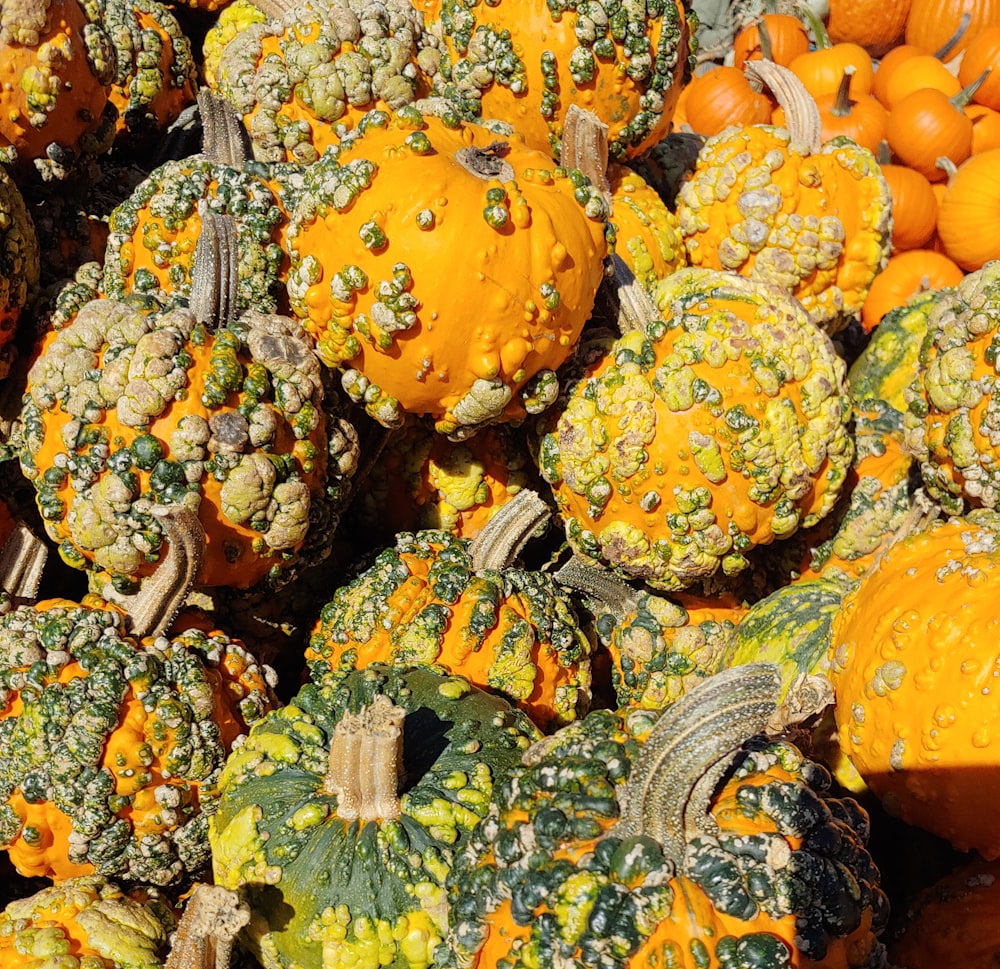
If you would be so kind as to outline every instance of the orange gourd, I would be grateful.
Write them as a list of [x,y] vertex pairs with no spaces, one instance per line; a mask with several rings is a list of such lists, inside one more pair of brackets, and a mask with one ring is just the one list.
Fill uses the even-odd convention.
[[747,60],[765,58],[787,67],[794,59],[810,50],[810,39],[805,26],[799,18],[786,14],[766,13],[759,20],[746,25],[736,35],[733,42],[733,66],[741,71]]
[[996,109],[1000,109],[1000,24],[989,27],[971,38],[958,69],[958,79],[963,86],[970,84],[986,70],[991,72],[973,95],[974,102]]
[[[816,98],[821,120],[821,139],[824,143],[837,136],[844,136],[875,153],[885,137],[888,114],[880,102],[870,95],[852,98],[849,93],[849,87],[854,71],[845,69],[837,92]],[[773,121],[776,125],[782,123],[776,111]]]
[[871,332],[888,312],[902,306],[919,293],[957,285],[963,278],[964,272],[954,261],[944,254],[928,249],[912,249],[892,254],[885,268],[874,280],[862,309],[861,322],[866,332]]
[[918,171],[931,181],[942,181],[946,176],[944,170],[938,166],[938,159],[944,157],[958,166],[972,154],[973,123],[963,112],[964,101],[934,89],[922,89],[910,93],[889,110],[886,134],[892,152],[898,160]]
[[911,0],[830,0],[826,28],[832,43],[854,43],[861,46],[874,57],[879,57],[902,41]]
[[890,109],[905,97],[917,90],[931,88],[941,91],[950,98],[958,94],[963,86],[953,72],[933,54],[918,54],[904,60],[895,67],[885,87],[884,94],[884,104]]
[[1000,148],[984,151],[971,157],[952,174],[939,207],[937,231],[945,250],[959,265],[968,270],[976,270],[991,260],[1000,258]]
[[693,78],[687,86],[684,98],[686,122],[694,132],[707,136],[711,136],[730,126],[762,124],[770,122],[774,105],[765,93],[754,90],[741,70],[728,66],[719,66]]
[[912,0],[905,32],[905,42],[923,47],[928,50],[937,50],[958,34],[958,39],[941,59],[949,61],[965,50],[972,40],[988,27],[1000,24],[1000,4],[995,0]]

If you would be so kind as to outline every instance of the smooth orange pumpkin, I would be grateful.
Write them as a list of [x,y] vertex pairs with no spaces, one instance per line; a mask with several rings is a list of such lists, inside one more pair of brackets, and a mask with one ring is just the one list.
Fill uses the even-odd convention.
[[926,245],[933,236],[936,228],[938,203],[930,181],[924,174],[906,165],[884,161],[880,154],[879,159],[882,173],[888,183],[892,199],[893,223],[892,248],[894,252],[920,248]]
[[746,25],[736,35],[733,42],[733,66],[741,71],[747,60],[766,58],[787,67],[796,57],[810,50],[810,39],[805,26],[799,18],[786,14],[766,13],[757,21]]
[[937,231],[947,254],[966,270],[974,271],[990,260],[1000,258],[1000,149],[991,149],[971,157],[952,174],[939,207]]
[[906,43],[921,46],[928,50],[936,50],[944,45],[961,30],[964,15],[968,14],[968,23],[954,44],[941,59],[950,61],[967,48],[973,39],[988,27],[1000,24],[1000,3],[995,0],[912,0],[904,36]]
[[844,136],[875,153],[885,137],[888,119],[888,113],[881,103],[870,94],[855,98],[850,97],[849,86],[855,71],[845,69],[839,88],[834,94],[816,98],[821,120],[821,141],[825,142],[837,136]]
[[822,22],[815,18],[810,22],[816,39],[816,48],[794,59],[788,66],[814,98],[837,93],[845,69],[853,67],[854,71],[850,86],[850,97],[856,99],[871,92],[875,71],[872,56],[859,44],[847,42],[832,43]]
[[884,93],[886,107],[891,108],[905,97],[917,90],[931,88],[944,92],[949,98],[957,95],[963,86],[953,72],[933,54],[917,54],[904,60],[896,66],[886,84]]
[[888,312],[903,305],[919,293],[957,285],[964,276],[963,270],[947,255],[928,249],[911,249],[891,256],[885,268],[874,280],[862,308],[861,321],[863,329],[870,333]]
[[890,109],[886,133],[888,142],[893,153],[901,162],[919,171],[931,181],[941,181],[947,176],[936,162],[943,156],[958,166],[972,154],[973,123],[962,111],[963,104],[936,89],[923,89],[912,92]]
[[962,111],[973,121],[973,132],[972,155],[991,149],[1000,148],[1000,111],[985,105],[972,103],[966,106]]
[[910,0],[830,0],[827,31],[832,43],[848,42],[860,45],[874,57],[881,56],[902,41],[910,6]]
[[694,78],[686,87],[685,106],[686,123],[697,133],[711,136],[728,127],[770,123],[772,117],[773,103],[767,95],[754,90],[741,70],[728,66],[720,66]]
[[924,48],[915,45],[901,44],[892,49],[881,58],[874,73],[871,93],[883,103],[883,105],[888,106],[887,88],[893,74],[904,62],[913,57],[922,56],[928,53]]
[[986,70],[990,70],[990,74],[983,82],[973,96],[974,102],[1000,110],[1000,23],[986,29],[971,38],[958,70],[958,80],[964,86],[970,84]]

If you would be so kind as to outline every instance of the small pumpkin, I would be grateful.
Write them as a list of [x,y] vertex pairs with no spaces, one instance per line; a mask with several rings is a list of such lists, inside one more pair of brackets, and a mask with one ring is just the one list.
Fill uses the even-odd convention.
[[686,87],[685,102],[685,121],[692,131],[707,136],[714,135],[733,125],[753,125],[770,123],[774,106],[767,94],[753,88],[742,70],[728,65],[720,65],[695,76]]
[[849,41],[833,42],[823,21],[816,16],[810,19],[810,26],[815,39],[815,46],[805,53],[798,56],[788,66],[792,73],[799,79],[810,95],[816,98],[836,94],[846,69],[850,74],[849,95],[852,99],[858,99],[871,92],[875,72],[873,58],[862,45]]
[[590,698],[590,647],[569,598],[548,573],[513,567],[517,549],[550,513],[537,494],[526,489],[501,508],[471,542],[437,529],[397,535],[394,546],[383,550],[368,569],[337,590],[320,612],[305,655],[313,680],[320,683],[349,669],[361,669],[375,662],[435,664],[465,677],[479,688],[497,691],[529,714],[545,730],[572,721],[588,709]]
[[[965,274],[961,267],[946,255],[934,250],[917,248],[891,255],[886,267],[874,280],[862,310],[862,326],[868,333],[881,325],[888,315],[904,307],[920,294],[955,286],[961,281]],[[899,410],[906,409],[896,404]]]
[[221,780],[221,799],[210,829],[216,885],[240,892],[252,911],[242,939],[265,966],[329,969],[360,963],[414,969],[430,965],[450,922],[444,880],[478,821],[487,813],[494,789],[540,735],[530,721],[501,698],[473,688],[464,678],[434,668],[375,665],[346,675],[323,689],[307,682],[289,704],[265,717],[228,761]]
[[826,29],[830,40],[833,44],[846,42],[857,44],[862,47],[874,58],[880,58],[903,41],[911,0],[830,0]]
[[391,119],[374,115],[348,146],[325,155],[305,171],[306,184],[288,230],[291,266],[287,287],[292,310],[316,340],[316,352],[325,365],[341,369],[345,392],[383,426],[399,427],[405,413],[432,416],[437,431],[461,438],[490,423],[519,419],[550,405],[559,387],[554,371],[567,359],[592,309],[603,273],[608,205],[602,193],[577,169],[557,168],[546,155],[525,145],[517,134],[501,135],[483,126],[405,112]]
[[796,57],[807,52],[810,47],[810,39],[807,28],[800,18],[784,13],[764,13],[758,20],[747,24],[736,33],[733,42],[733,67],[742,72],[746,60],[766,58],[786,67]]
[[996,214],[1000,211],[1000,177],[996,166],[1000,163],[1000,147],[981,152],[959,165],[949,178],[938,209],[937,233],[946,253],[965,270],[972,271],[979,270],[992,260],[1000,259],[1000,233],[997,226]]
[[883,176],[888,184],[892,200],[893,223],[892,232],[892,253],[925,247],[932,239],[936,230],[938,210],[938,203],[931,183],[925,175],[908,165],[892,162],[888,142],[882,141],[877,148],[877,156]]
[[930,54],[917,54],[904,60],[896,66],[886,84],[884,91],[884,103],[886,108],[890,109],[908,95],[920,90],[933,89],[941,92],[950,98],[958,94],[964,86],[955,75],[937,56]]
[[954,60],[968,48],[970,41],[988,27],[1000,25],[1000,8],[994,0],[912,0],[904,36],[906,43],[921,46],[927,50],[936,50],[954,39],[953,43],[942,58],[947,61]]
[[971,97],[975,103],[1000,110],[1000,19],[998,22],[970,36],[966,49],[958,68],[958,80],[962,86],[971,84],[985,72],[990,72]]

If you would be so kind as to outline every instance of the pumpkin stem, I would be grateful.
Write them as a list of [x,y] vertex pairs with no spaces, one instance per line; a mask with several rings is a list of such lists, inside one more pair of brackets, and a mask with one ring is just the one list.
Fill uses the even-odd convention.
[[832,45],[825,25],[823,21],[809,5],[808,3],[802,3],[797,5],[798,10],[806,20],[809,30],[813,36],[816,48],[821,50],[830,48]]
[[887,140],[883,139],[878,144],[876,152],[876,160],[881,167],[892,163],[892,154],[891,149]]
[[970,103],[974,95],[986,80],[990,74],[992,69],[988,67],[975,79],[972,82],[949,99],[951,103],[956,109],[960,111]]
[[796,75],[789,69],[770,61],[756,60],[745,63],[744,71],[749,81],[759,90],[758,84],[769,88],[785,113],[785,125],[790,135],[790,148],[802,154],[810,154],[818,151],[821,145],[821,117],[817,103]]
[[402,814],[398,790],[403,771],[403,725],[407,711],[394,704],[385,694],[377,694],[371,703],[356,713],[347,711],[334,729],[329,752],[328,771],[324,781],[324,790],[338,798],[336,814],[341,820],[362,822],[397,819]]
[[131,632],[138,638],[155,638],[163,634],[183,606],[199,572],[204,558],[206,538],[204,529],[196,513],[182,505],[153,505],[150,513],[159,519],[168,543],[166,552],[153,574],[144,579],[138,592],[133,595],[123,595],[115,592],[109,582],[103,591],[104,598],[126,609],[129,615]]
[[584,594],[598,601],[603,607],[620,621],[636,611],[637,592],[625,581],[607,569],[589,564],[574,553],[568,561],[553,574],[553,578],[560,584]]
[[560,147],[560,164],[562,168],[579,170],[601,191],[610,209],[612,202],[612,191],[607,175],[609,161],[608,126],[592,112],[572,103],[566,111]]
[[704,680],[664,711],[643,745],[620,795],[621,815],[613,830],[617,837],[648,836],[660,843],[665,856],[680,870],[683,865],[688,841],[699,833],[713,834],[716,826],[708,810],[715,790],[750,738],[766,732],[780,706],[781,680],[779,667],[772,663],[755,663],[725,669]]
[[773,61],[773,43],[767,26],[765,17],[760,17],[756,24],[758,32],[760,49],[762,58],[769,61]]
[[607,265],[609,270],[598,291],[602,314],[614,320],[620,335],[637,330],[645,332],[650,321],[660,318],[657,307],[648,293],[619,255],[613,254],[608,258]]
[[551,510],[536,492],[530,489],[523,489],[499,509],[493,517],[469,543],[468,550],[474,571],[494,570],[499,571],[509,568],[532,535],[551,516]]
[[935,160],[935,165],[946,173],[948,184],[953,178],[959,168],[949,156],[940,156]]
[[848,117],[854,104],[850,97],[850,85],[857,68],[853,65],[846,65],[843,71],[834,102],[830,112],[834,117]]
[[237,893],[221,886],[199,883],[192,890],[178,924],[171,949],[163,969],[228,969],[232,960],[232,951],[237,934],[250,922],[250,909]]
[[251,156],[252,152],[250,139],[242,120],[229,100],[204,87],[198,91],[197,98],[198,109],[202,120],[203,136],[202,154],[212,161],[233,168],[242,168]]
[[18,522],[0,550],[0,581],[4,590],[16,601],[31,602],[36,600],[48,554],[48,548],[24,523]]
[[960,41],[968,28],[971,18],[971,12],[965,11],[961,16],[958,27],[955,32],[947,42],[933,54],[939,60],[945,60]]
[[194,254],[189,308],[199,322],[211,328],[216,328],[229,322],[235,317],[238,297],[238,245],[235,219],[230,215],[211,212],[203,199],[198,206],[202,226]]

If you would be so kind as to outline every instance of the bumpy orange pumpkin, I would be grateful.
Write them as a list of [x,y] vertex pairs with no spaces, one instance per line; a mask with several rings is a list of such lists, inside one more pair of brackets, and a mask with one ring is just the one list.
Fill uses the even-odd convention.
[[783,288],[800,300],[815,320],[831,331],[844,326],[850,315],[859,312],[872,281],[889,256],[892,198],[872,152],[838,137],[821,146],[818,108],[784,68],[753,60],[746,67],[766,78],[768,85],[780,87],[779,100],[784,103],[788,129],[766,125],[746,126],[724,130],[706,142],[693,173],[681,184],[676,209],[691,265],[736,272]]
[[391,121],[375,112],[350,144],[307,167],[305,186],[287,232],[291,258],[288,291],[292,309],[316,339],[318,355],[328,366],[341,368],[344,390],[382,425],[398,426],[405,412],[433,417],[438,432],[462,436],[484,425],[540,412],[554,400],[558,384],[554,371],[567,359],[592,309],[602,276],[608,206],[598,189],[579,171],[559,168],[516,136],[406,111]]

